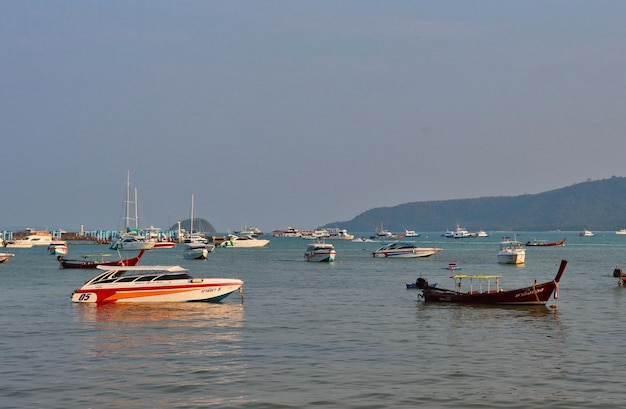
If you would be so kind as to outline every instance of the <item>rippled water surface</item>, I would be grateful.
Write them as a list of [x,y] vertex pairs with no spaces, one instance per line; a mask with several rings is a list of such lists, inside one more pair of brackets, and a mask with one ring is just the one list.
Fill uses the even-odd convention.
[[[0,374],[0,406],[4,408],[46,407],[67,408],[393,408],[435,407],[494,408],[620,408],[626,405],[623,383],[626,367],[625,327],[626,288],[620,288],[611,273],[616,265],[626,266],[626,237],[607,232],[584,238],[574,233],[538,233],[531,236],[553,240],[569,237],[564,248],[528,248],[524,267],[497,264],[496,259],[499,237],[453,240],[430,234],[415,239],[419,244],[445,248],[437,258],[402,260],[375,259],[370,256],[377,243],[335,242],[338,253],[335,263],[308,263],[302,258],[307,242],[301,239],[272,239],[271,247],[260,249],[218,249],[205,261],[183,260],[181,248],[148,251],[142,264],[176,264],[190,268],[192,275],[208,277],[239,277],[245,281],[243,297],[235,293],[217,305],[208,303],[94,306],[70,303],[70,293],[95,273],[88,270],[63,270],[45,248],[9,249],[16,256],[0,266],[0,343],[2,370]],[[450,287],[447,263],[456,260],[467,274],[503,274],[503,288],[510,289],[553,279],[561,259],[570,261],[559,288],[559,298],[542,307],[521,308],[481,307],[425,304],[418,299],[418,291],[404,288],[420,274],[444,287]],[[106,247],[74,245],[69,248],[72,256],[107,251]],[[525,232],[519,239],[526,242],[532,234]]]

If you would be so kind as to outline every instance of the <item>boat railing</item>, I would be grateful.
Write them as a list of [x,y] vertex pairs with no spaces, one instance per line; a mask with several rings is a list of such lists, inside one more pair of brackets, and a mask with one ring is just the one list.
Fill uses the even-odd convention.
[[[453,278],[455,282],[455,287],[457,292],[461,294],[461,288],[463,279],[469,279],[470,282],[468,294],[496,293],[502,291],[500,287],[500,280],[503,276],[491,275],[454,275],[450,277]],[[495,280],[495,288],[492,289],[492,279]],[[476,281],[478,288],[474,290],[474,281]]]

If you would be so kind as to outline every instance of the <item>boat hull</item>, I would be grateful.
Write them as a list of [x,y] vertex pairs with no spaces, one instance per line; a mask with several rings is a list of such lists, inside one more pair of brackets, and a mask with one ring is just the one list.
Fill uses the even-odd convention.
[[438,248],[414,248],[414,249],[399,251],[383,251],[385,250],[376,251],[372,253],[373,257],[378,258],[413,258],[428,257],[436,254],[437,252],[443,250]]
[[[493,290],[484,292],[472,291],[463,293],[451,290],[439,289],[431,286],[425,287],[422,293],[425,302],[472,304],[495,305],[545,305],[554,292],[558,290],[558,284],[568,262],[564,260],[561,263],[558,273],[553,281],[540,284],[535,283],[531,286],[523,288],[507,291],[497,291]],[[559,293],[555,293],[556,299]]]
[[309,251],[305,252],[305,257],[307,261],[314,262],[333,262],[336,257],[336,250],[318,250],[316,251]]
[[205,248],[196,248],[192,249],[189,249],[184,251],[183,257],[186,259],[207,259],[209,251]]
[[516,253],[506,252],[502,252],[497,255],[498,263],[503,264],[524,264],[525,260],[525,253]]
[[90,260],[66,260],[61,256],[57,257],[61,268],[86,269],[95,269],[99,266],[134,266],[138,265],[142,257],[146,250],[141,250],[136,258],[127,258],[109,262]]
[[73,302],[82,303],[95,303],[99,304],[122,303],[181,302],[219,302],[234,292],[242,289],[243,281],[236,279],[225,279],[197,278],[181,283],[173,283],[169,285],[160,284],[152,285],[140,283],[112,288],[91,288],[87,286],[77,290],[73,293],[71,298]]

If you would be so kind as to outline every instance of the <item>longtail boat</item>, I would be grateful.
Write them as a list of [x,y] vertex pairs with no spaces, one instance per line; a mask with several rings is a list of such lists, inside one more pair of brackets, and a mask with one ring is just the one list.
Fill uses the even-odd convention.
[[[94,255],[85,255],[83,260],[74,260],[66,259],[61,255],[57,257],[61,268],[91,269],[95,269],[99,266],[135,266],[139,264],[141,258],[145,252],[143,248],[136,257],[132,258],[120,259],[112,261],[104,261],[103,257],[108,256],[104,254]],[[100,260],[95,260],[89,257],[95,257],[95,255],[103,258]]]
[[564,246],[566,239],[565,237],[562,241],[552,242],[548,242],[544,240],[538,240],[535,238],[531,239],[533,240],[527,242],[525,245],[528,246],[539,247],[560,246]]
[[[422,294],[424,301],[429,302],[461,303],[470,304],[527,305],[545,305],[554,292],[554,298],[558,299],[558,284],[565,270],[567,264],[567,260],[562,260],[555,278],[551,281],[539,284],[535,281],[531,286],[507,291],[500,288],[500,280],[502,276],[488,275],[452,275],[455,282],[455,290],[442,289],[427,285],[423,289]],[[464,292],[461,291],[462,281],[469,282],[469,289]],[[496,281],[493,285],[492,280]]]

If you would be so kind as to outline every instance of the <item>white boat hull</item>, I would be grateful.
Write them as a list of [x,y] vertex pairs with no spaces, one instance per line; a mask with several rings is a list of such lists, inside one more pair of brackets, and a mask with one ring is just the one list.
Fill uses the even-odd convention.
[[498,263],[503,264],[524,264],[525,260],[525,253],[507,252],[501,252],[497,254]]
[[242,287],[243,281],[236,279],[228,279],[196,278],[184,283],[173,283],[169,285],[164,285],[160,283],[153,285],[141,283],[120,284],[118,288],[89,288],[85,286],[73,293],[71,298],[73,302],[86,303],[136,303],[169,302],[216,301],[221,300]]
[[438,252],[442,250],[441,248],[414,248],[412,249],[390,250],[378,250],[372,253],[374,258],[413,258],[428,257],[434,255]]
[[235,239],[233,240],[226,240],[220,244],[221,247],[238,248],[257,248],[266,246],[270,241],[266,239]]
[[314,262],[333,262],[336,257],[336,251],[333,249],[320,249],[322,250],[309,251],[305,252],[305,257],[307,261]]
[[185,259],[207,259],[209,251],[205,248],[195,248],[193,249],[185,250],[183,255]]

